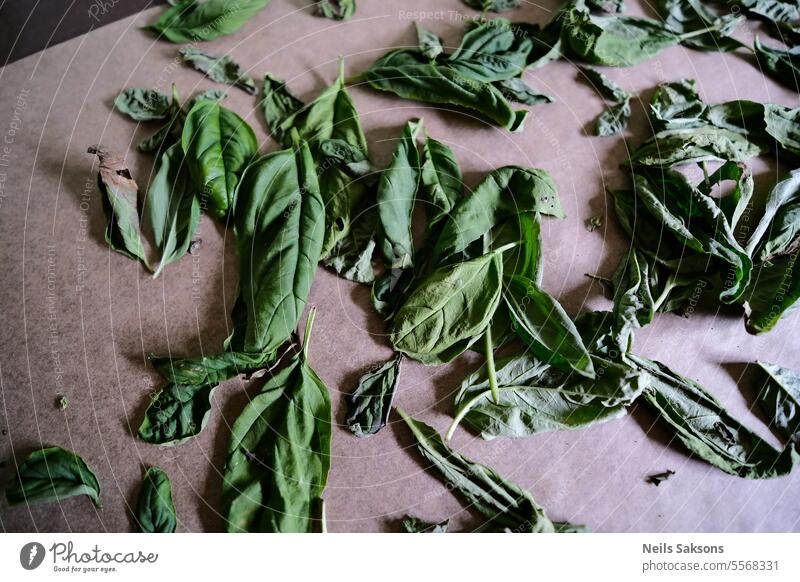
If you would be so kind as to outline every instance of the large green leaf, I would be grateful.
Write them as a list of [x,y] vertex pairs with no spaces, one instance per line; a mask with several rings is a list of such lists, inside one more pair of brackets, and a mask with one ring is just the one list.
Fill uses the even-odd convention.
[[509,21],[500,18],[489,20],[475,21],[468,29],[455,51],[442,63],[469,78],[488,83],[519,77],[525,69],[533,43],[527,36],[518,34]]
[[311,532],[315,519],[319,518],[319,507],[330,467],[331,445],[331,403],[327,388],[308,363],[308,346],[314,314],[312,309],[306,328],[303,351],[267,382],[259,394],[250,401],[234,423],[222,487],[223,511],[227,519],[227,530],[233,532]]
[[[358,113],[344,83],[344,71],[342,62],[337,80],[317,96],[315,100],[286,117],[280,125],[277,133],[287,147],[291,145],[289,135],[292,128],[296,130],[301,138],[309,142],[319,169],[319,185],[325,207],[326,224],[322,255],[326,257],[334,246],[349,233],[351,220],[357,214],[367,190],[366,183],[351,176],[344,165],[337,163],[324,163],[322,159],[328,157],[317,145],[330,140],[335,140],[361,152],[365,160],[368,155],[367,141],[360,124]],[[287,112],[296,106],[284,95],[283,100],[290,105],[283,105]]]
[[159,158],[154,177],[149,187],[145,205],[149,221],[152,228],[154,245],[159,252],[160,260],[153,276],[157,276],[168,264],[181,258],[188,250],[200,220],[200,204],[186,165],[183,152],[179,144],[173,144]]
[[380,222],[380,246],[386,261],[387,269],[403,269],[413,265],[412,216],[419,183],[420,169],[420,159],[416,142],[421,126],[420,121],[411,121],[405,126],[394,151],[389,165],[381,174],[377,192],[378,215]]
[[236,32],[255,14],[268,4],[270,0],[237,0],[233,2],[226,0],[209,0],[202,2],[195,0],[178,0],[163,13],[157,22],[144,28],[174,43],[189,43],[212,40],[218,37]]
[[395,349],[423,362],[430,364],[450,361],[481,336],[491,320],[500,300],[503,274],[501,254],[496,252],[471,260],[438,268],[419,282],[399,309],[394,317],[391,341]]
[[296,150],[282,150],[264,156],[248,167],[239,185],[234,220],[240,264],[240,298],[244,321],[239,322],[227,346],[230,351],[267,354],[273,352],[287,340],[298,324],[319,262],[325,225],[325,210],[317,179],[316,168],[307,143],[301,141]]
[[521,131],[527,111],[514,111],[502,92],[490,83],[470,78],[447,66],[427,62],[421,54],[403,49],[389,53],[377,61],[363,74],[363,79],[376,89],[391,92],[400,97],[435,104],[448,105],[465,110],[470,114],[511,131]]
[[207,208],[209,213],[216,218],[226,217],[234,202],[234,193],[240,178],[241,174],[257,153],[258,145],[253,129],[237,114],[223,107],[217,101],[201,100],[195,104],[186,117],[182,135],[182,145],[188,167],[196,187],[201,193],[201,200]]
[[71,497],[85,495],[91,499],[96,506],[100,507],[100,484],[95,474],[80,456],[75,453],[60,447],[51,447],[37,450],[26,456],[18,466],[17,471],[6,487],[6,497],[9,505],[17,505],[23,503],[29,505],[63,500]]

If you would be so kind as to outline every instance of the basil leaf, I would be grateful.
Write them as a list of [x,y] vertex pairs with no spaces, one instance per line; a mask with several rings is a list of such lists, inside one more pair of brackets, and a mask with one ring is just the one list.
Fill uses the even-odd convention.
[[183,152],[179,144],[173,144],[159,158],[154,177],[149,188],[145,205],[152,228],[154,244],[160,255],[160,261],[154,273],[154,277],[158,275],[166,265],[179,259],[187,252],[199,223],[200,215],[200,202],[193,189],[191,179],[185,164]]
[[594,380],[572,374],[568,375],[554,369],[545,362],[531,355],[526,354],[497,361],[498,402],[493,399],[489,385],[487,370],[483,367],[465,379],[455,398],[455,418],[448,435],[452,433],[461,420],[480,433],[481,437],[488,440],[498,437],[525,437],[553,430],[585,428],[624,416],[628,405],[634,401],[648,384],[648,377],[629,367],[598,358],[594,360],[603,372]]
[[763,152],[770,152],[775,150],[777,144],[778,148],[795,156],[800,156],[800,108],[792,109],[773,104],[764,104],[743,100],[723,103],[709,107],[706,113],[706,117],[712,124],[740,134],[759,146]]
[[428,136],[426,131],[424,146],[424,161],[421,171],[421,179],[422,183],[421,198],[426,204],[426,210],[428,226],[428,233],[432,233],[436,227],[446,218],[461,199],[462,181],[461,169],[453,152],[447,145]]
[[208,89],[195,94],[187,104],[187,109],[190,110],[198,102],[203,100],[216,101],[221,101],[227,98],[228,94],[224,91],[219,89]]
[[393,269],[410,267],[413,263],[412,216],[419,182],[420,162],[416,140],[422,125],[418,120],[407,123],[395,149],[389,166],[382,172],[377,192],[378,213],[381,233],[380,246],[387,263],[387,267]]
[[540,104],[551,103],[555,100],[551,96],[539,92],[531,87],[520,78],[513,78],[499,81],[496,85],[505,96],[511,101],[528,105],[535,105]]
[[581,71],[589,80],[594,88],[606,99],[613,102],[622,102],[629,101],[634,96],[623,89],[608,77],[595,69],[587,67],[582,67]]
[[629,101],[620,103],[609,106],[598,118],[595,130],[595,136],[605,137],[622,133],[626,129],[630,119],[631,114],[631,110]]
[[421,26],[416,21],[415,24],[420,52],[426,57],[431,60],[435,60],[438,56],[444,52],[444,48],[442,44],[442,40],[435,34]]
[[236,329],[228,344],[229,351],[267,354],[276,350],[288,338],[299,322],[319,262],[323,236],[325,210],[317,179],[316,168],[307,143],[301,141],[295,150],[281,150],[265,156],[252,163],[244,173],[238,188],[234,220],[240,264],[240,296],[246,321]]
[[149,356],[149,360],[157,371],[167,382],[188,385],[217,384],[241,374],[250,374],[262,369],[274,360],[274,353],[259,353],[223,352],[218,354],[196,358],[178,358]]
[[349,231],[345,236],[341,237],[322,261],[323,265],[332,269],[340,276],[348,280],[360,283],[372,283],[375,279],[375,274],[372,258],[377,245],[376,240],[376,235],[378,224],[377,212],[374,206],[368,208],[360,214],[352,217]]
[[594,16],[586,9],[576,4],[563,13],[563,42],[572,54],[582,60],[596,65],[617,66],[632,66],[654,57],[664,49],[679,44],[684,37],[673,32],[660,22],[645,18],[614,15],[608,16]]
[[258,143],[251,127],[234,112],[223,107],[216,102],[204,100],[196,103],[187,116],[182,134],[182,145],[188,167],[196,187],[208,198],[207,210],[214,218],[224,218],[234,203],[234,192],[240,179],[240,175],[257,153]]
[[563,369],[572,370],[581,375],[591,378],[595,378],[595,371],[590,357],[573,322],[558,301],[539,288],[535,282],[524,276],[513,275],[506,279],[506,286],[504,290],[504,299],[511,315],[515,331],[525,342],[533,353],[550,364]]
[[122,91],[115,99],[114,103],[117,110],[122,113],[137,121],[145,121],[165,119],[171,114],[171,104],[170,97],[158,91],[144,88],[133,88]]
[[623,132],[627,126],[631,115],[630,100],[634,96],[625,91],[609,78],[598,71],[590,68],[583,68],[582,71],[602,96],[611,101],[612,105],[603,112],[598,119],[595,132],[599,136],[610,136]]
[[337,20],[345,20],[349,19],[355,14],[356,8],[356,0],[322,0],[316,3],[316,15]]
[[[750,256],[757,256],[760,261],[767,261],[776,255],[786,252],[792,246],[792,242],[796,239],[799,226],[795,217],[800,206],[800,169],[792,171],[789,176],[775,185],[767,198],[763,214],[747,242],[746,250]],[[765,235],[769,237],[765,240]]]
[[175,446],[183,443],[200,433],[207,423],[211,407],[211,399],[218,384],[214,383],[187,385],[169,383],[153,397],[145,413],[145,417],[138,430],[138,437],[145,442],[161,446]]
[[742,162],[764,152],[763,148],[737,132],[706,124],[699,127],[662,131],[644,142],[632,155],[629,163],[634,166],[645,166],[666,168],[681,164],[708,161],[727,161]]
[[464,4],[477,10],[494,12],[498,13],[513,10],[519,7],[521,3],[521,0],[463,0]]
[[402,526],[406,533],[447,533],[449,525],[449,519],[439,523],[432,523],[426,522],[418,518],[411,516],[406,516],[402,521]]
[[677,436],[690,451],[711,464],[730,474],[753,479],[769,478],[788,474],[800,458],[791,444],[782,451],[778,451],[728,414],[719,402],[701,386],[693,381],[677,374],[658,362],[632,356],[634,362],[653,376],[654,381],[643,393],[644,400],[659,414],[659,418],[672,428]]
[[215,56],[191,47],[183,47],[179,52],[183,62],[191,64],[193,68],[204,73],[206,77],[215,82],[238,87],[252,95],[256,94],[256,87],[252,78],[244,73],[239,65],[227,55],[220,57]]
[[743,298],[746,317],[746,328],[749,333],[758,334],[770,331],[784,315],[789,313],[795,309],[800,298],[800,271],[797,267],[797,260],[800,250],[796,248],[791,254],[779,256],[766,263],[759,265],[755,270],[753,276],[753,283]]
[[417,450],[439,474],[442,481],[448,485],[448,489],[457,493],[474,509],[481,513],[488,520],[475,531],[507,531],[531,533],[553,533],[558,529],[528,492],[505,480],[489,467],[471,461],[448,447],[433,428],[408,416],[403,410],[396,410],[409,427],[416,441]]
[[140,530],[144,533],[174,533],[176,528],[176,511],[173,503],[171,485],[167,474],[162,470],[156,467],[150,467],[145,474],[138,498],[135,517]]
[[450,105],[465,110],[499,126],[514,132],[521,130],[527,112],[514,110],[500,91],[491,84],[467,77],[448,67],[419,61],[414,57],[410,57],[407,50],[393,51],[377,61],[363,74],[363,78],[372,88],[393,93],[400,97],[429,103]]
[[715,199],[730,225],[731,230],[735,230],[738,223],[747,208],[752,197],[754,186],[752,175],[743,164],[739,164],[732,162],[726,162],[705,180],[698,185],[698,190],[709,197],[714,187],[725,181],[731,181],[735,183],[733,189],[726,195]]
[[442,228],[435,246],[435,254],[441,258],[464,251],[470,244],[499,224],[524,212],[537,212],[563,218],[564,216],[554,182],[549,174],[543,170],[510,166],[506,166],[490,173],[475,189],[471,195],[465,197],[456,205]]
[[310,532],[316,516],[316,509],[326,485],[331,455],[331,403],[327,388],[308,363],[308,347],[314,316],[313,309],[308,319],[302,352],[266,383],[260,393],[250,401],[233,425],[222,489],[223,506],[229,532]]
[[19,465],[16,473],[6,487],[6,497],[9,505],[17,505],[23,503],[30,505],[64,500],[71,497],[85,495],[89,497],[97,507],[100,507],[100,484],[95,474],[80,456],[75,453],[60,447],[51,447],[37,450],[27,455]]
[[652,174],[636,173],[634,179],[638,198],[647,210],[661,222],[681,243],[696,251],[707,255],[730,266],[733,271],[733,278],[725,280],[726,286],[720,294],[720,300],[726,303],[732,303],[742,295],[750,280],[752,267],[752,261],[736,240],[726,218],[714,200],[691,186],[683,175],[674,171],[663,171]]
[[686,79],[678,82],[660,84],[656,89],[653,95],[650,106],[650,117],[658,131],[669,129],[680,129],[690,127],[696,127],[704,123],[703,116],[706,110],[706,105],[700,98],[697,92],[695,80]]
[[754,49],[759,63],[778,80],[788,87],[792,89],[798,90],[798,84],[800,77],[800,47],[794,47],[784,50],[775,48],[767,47],[761,44],[760,40],[756,37],[754,43]]
[[348,398],[348,410],[346,422],[351,431],[358,437],[365,437],[375,434],[386,425],[399,380],[402,356],[398,353],[393,359],[374,369],[369,371],[360,378],[357,388]]
[[731,51],[745,46],[730,36],[743,21],[744,17],[735,13],[719,15],[708,6],[708,2],[702,2],[698,0],[659,0],[659,7],[664,16],[666,26],[677,33],[686,33],[699,32],[707,30],[707,33],[684,41],[685,45],[696,49],[718,51]]
[[495,82],[520,76],[525,69],[533,43],[527,36],[518,34],[508,20],[497,18],[473,23],[463,37],[459,47],[442,63],[464,76],[478,81]]
[[778,431],[790,441],[796,444],[800,441],[800,374],[796,371],[759,361],[758,363],[764,374],[766,380],[758,396],[759,403],[770,419],[770,427],[774,426]]
[[618,267],[612,278],[612,284],[614,288],[613,325],[612,336],[621,353],[626,354],[631,351],[633,344],[633,335],[636,330],[652,322],[657,306],[652,294],[650,282],[650,265],[645,256],[634,246],[629,251]]
[[[367,142],[360,124],[358,113],[346,89],[344,81],[343,62],[337,80],[320,94],[313,102],[299,110],[284,120],[280,128],[286,148],[292,145],[285,140],[290,129],[294,128],[300,136],[312,145],[329,140],[338,140],[362,152],[365,159],[368,155]],[[353,180],[345,167],[341,164],[323,164],[317,160],[320,169],[319,178],[320,189],[325,207],[325,236],[321,255],[326,258],[335,245],[349,233],[352,216],[356,214],[367,191],[366,184],[361,180]]]
[[264,75],[263,94],[260,105],[267,123],[267,127],[271,135],[279,142],[285,143],[287,137],[282,126],[283,122],[303,108],[303,102],[294,96],[286,87],[285,82],[267,73]]
[[733,4],[744,7],[750,13],[772,21],[783,22],[797,22],[800,18],[800,7],[796,0],[733,0]]
[[174,43],[188,43],[212,40],[221,36],[232,34],[238,30],[253,16],[268,4],[270,0],[238,0],[234,3],[224,0],[209,0],[202,2],[195,0],[180,0],[164,12],[155,24],[143,28]]
[[145,250],[143,244],[137,207],[138,199],[138,186],[132,177],[124,160],[102,146],[98,145],[88,148],[88,153],[98,156],[100,163],[98,178],[98,186],[103,196],[103,207],[106,219],[105,239],[111,249],[133,259],[138,259],[149,269]]
[[490,322],[500,300],[503,273],[501,255],[496,252],[472,260],[438,268],[418,283],[394,316],[393,328],[390,338],[395,349],[427,364],[450,361],[480,337]]

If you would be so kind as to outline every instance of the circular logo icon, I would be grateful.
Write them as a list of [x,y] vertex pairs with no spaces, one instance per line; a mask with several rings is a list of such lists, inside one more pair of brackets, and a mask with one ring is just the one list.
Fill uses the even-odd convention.
[[45,557],[45,549],[43,545],[37,542],[30,542],[23,546],[20,552],[20,562],[23,568],[27,570],[33,570],[41,565]]

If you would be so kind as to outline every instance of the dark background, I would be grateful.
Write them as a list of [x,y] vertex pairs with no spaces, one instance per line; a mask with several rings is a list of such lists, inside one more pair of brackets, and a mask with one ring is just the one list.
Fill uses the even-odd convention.
[[0,65],[4,65],[62,42],[155,5],[164,4],[164,0],[0,0]]

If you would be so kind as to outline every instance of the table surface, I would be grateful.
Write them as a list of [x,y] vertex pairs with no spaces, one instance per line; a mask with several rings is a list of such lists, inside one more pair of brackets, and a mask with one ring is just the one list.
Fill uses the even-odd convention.
[[[43,506],[10,508],[0,499],[0,527],[7,531],[131,531],[131,514],[145,466],[160,465],[172,478],[180,531],[222,531],[219,492],[231,422],[261,384],[238,379],[224,383],[215,395],[209,424],[199,437],[175,448],[155,448],[134,438],[149,396],[161,383],[144,358],[150,352],[192,355],[221,349],[238,280],[232,235],[205,216],[200,223],[200,253],[182,258],[155,281],[134,262],[109,250],[103,239],[104,219],[89,145],[100,143],[122,152],[143,189],[152,171],[152,159],[133,148],[153,127],[139,126],[111,110],[115,94],[129,86],[168,88],[174,81],[183,96],[215,85],[174,60],[177,46],[153,39],[139,27],[156,19],[159,8],[119,21],[0,69],[1,123],[7,164],[0,166],[0,249],[2,345],[0,352],[0,457],[8,474],[18,456],[43,445],[61,445],[80,453],[96,471],[104,488],[102,510],[81,497]],[[797,107],[798,97],[763,76],[747,55],[702,53],[676,46],[640,66],[606,71],[626,89],[641,92],[626,136],[593,138],[593,121],[605,106],[572,63],[563,60],[525,75],[532,84],[555,97],[555,103],[533,107],[524,133],[511,134],[460,115],[354,86],[352,90],[376,165],[385,165],[404,122],[423,115],[431,135],[453,146],[470,187],[492,169],[510,163],[546,169],[556,181],[568,218],[544,220],[545,287],[574,315],[582,310],[609,308],[609,301],[584,273],[610,275],[628,244],[615,221],[605,189],[626,184],[619,165],[648,131],[644,104],[657,83],[693,77],[708,102],[743,98]],[[628,416],[588,430],[546,433],[529,439],[483,441],[464,429],[454,437],[455,448],[529,490],[553,519],[584,523],[596,531],[800,531],[800,473],[764,482],[732,477],[688,455],[646,410],[634,406]],[[469,527],[477,518],[425,468],[397,417],[375,437],[358,440],[343,425],[344,399],[367,367],[392,355],[381,322],[369,305],[369,287],[351,284],[320,267],[309,301],[319,309],[309,360],[331,391],[335,416],[332,466],[326,498],[331,531],[399,531],[399,518],[408,513],[427,520],[452,519],[456,530]],[[478,15],[455,0],[360,1],[356,18],[343,23],[313,17],[305,0],[275,0],[237,33],[202,45],[212,53],[228,53],[257,79],[267,71],[284,78],[295,93],[308,100],[335,79],[338,55],[345,55],[348,75],[357,74],[389,48],[415,43],[415,17],[451,44],[459,40],[466,17]],[[637,335],[636,352],[659,360],[708,387],[738,418],[777,444],[761,418],[751,412],[753,377],[746,363],[761,359],[800,369],[800,316],[790,317],[769,334],[758,338],[745,333],[740,312],[708,302],[686,318],[665,314]],[[453,394],[464,377],[483,363],[479,354],[467,354],[448,366],[432,367],[406,361],[395,403],[442,431],[449,425]],[[225,104],[247,118],[258,134],[263,152],[275,149],[252,97],[234,88]],[[525,3],[511,18],[544,24],[559,2]],[[761,195],[777,179],[776,167],[760,162],[752,166]],[[647,475],[670,469],[677,474],[658,488],[644,482]],[[589,233],[583,222],[597,213],[608,217],[601,229]],[[644,3],[628,2],[630,13],[653,15]],[[61,393],[69,397],[66,411],[55,406]]]

